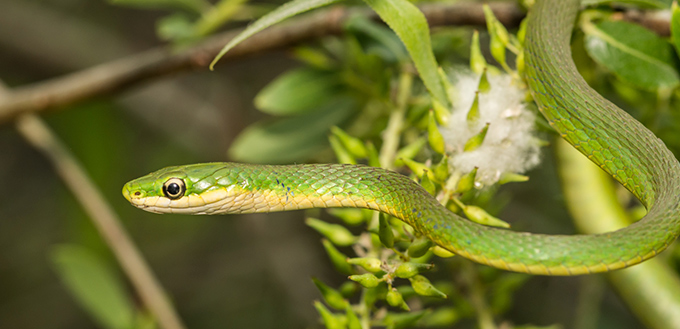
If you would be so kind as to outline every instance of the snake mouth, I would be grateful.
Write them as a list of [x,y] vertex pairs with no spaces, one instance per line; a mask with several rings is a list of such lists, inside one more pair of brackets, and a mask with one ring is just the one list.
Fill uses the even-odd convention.
[[160,211],[165,208],[160,208],[152,204],[147,201],[148,198],[140,198],[130,197],[128,194],[127,196],[124,190],[124,197],[135,207],[151,213],[161,214],[170,212],[172,211]]

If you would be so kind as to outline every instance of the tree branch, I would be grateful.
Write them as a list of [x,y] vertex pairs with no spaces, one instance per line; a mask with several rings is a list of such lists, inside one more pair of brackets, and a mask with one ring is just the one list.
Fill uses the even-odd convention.
[[[86,99],[118,92],[142,82],[180,72],[198,69],[205,69],[221,48],[241,31],[237,30],[223,33],[207,39],[190,48],[175,53],[168,47],[161,47],[42,82],[14,88],[0,101],[0,124],[16,119],[21,114],[57,109]],[[226,54],[223,60],[233,60],[264,52],[287,47],[324,36],[340,34],[347,19],[354,15],[362,15],[377,19],[371,11],[337,7],[328,10],[295,18],[259,33],[243,42]],[[451,25],[473,25],[484,26],[485,22],[481,4],[467,3],[456,4],[430,4],[420,7],[432,26]],[[524,16],[523,12],[516,4],[502,3],[494,3],[490,5],[501,22],[508,26],[517,26]]]

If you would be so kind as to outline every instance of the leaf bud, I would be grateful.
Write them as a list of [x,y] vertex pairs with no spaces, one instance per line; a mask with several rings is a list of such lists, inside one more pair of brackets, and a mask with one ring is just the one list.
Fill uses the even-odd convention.
[[383,264],[379,259],[371,257],[361,257],[357,258],[350,258],[346,260],[349,264],[361,266],[361,267],[370,272],[378,272],[382,270],[381,266]]
[[499,180],[499,184],[504,184],[514,182],[525,182],[529,180],[529,177],[527,176],[509,172],[505,172],[503,173],[502,173]]
[[383,213],[379,213],[379,238],[381,242],[385,247],[390,248],[394,247],[394,234],[390,225],[388,221],[387,215]]
[[428,127],[428,140],[431,148],[436,152],[441,154],[445,154],[445,144],[444,139],[439,129],[435,120],[434,111],[430,110],[429,112]]
[[340,272],[344,274],[350,274],[355,273],[351,266],[346,260],[348,257],[337,249],[330,241],[326,239],[322,239],[322,243],[332,263],[336,269]]
[[457,193],[464,193],[473,189],[476,176],[478,169],[478,167],[474,167],[473,170],[466,174],[462,176],[461,177],[457,183],[455,191]]
[[348,150],[346,149],[335,135],[331,135],[329,138],[329,142],[336,156],[338,163],[345,164],[357,164],[356,160]]
[[452,252],[437,245],[436,245],[431,249],[436,256],[443,258],[449,258],[454,256],[456,255]]
[[486,67],[487,63],[481,51],[479,39],[479,33],[476,29],[473,33],[473,35],[470,50],[470,66],[472,71],[477,74],[481,74]]
[[429,176],[426,171],[422,176],[420,184],[429,194],[434,195],[435,195],[436,191],[436,187],[434,183],[430,180]]
[[429,249],[432,245],[432,242],[426,238],[422,237],[417,239],[409,246],[407,250],[409,257],[416,258],[421,257],[426,254]]
[[348,134],[340,128],[336,126],[332,126],[331,131],[351,154],[358,158],[366,158],[368,154],[366,149],[364,145],[361,140]]
[[480,115],[479,106],[479,92],[475,92],[475,97],[466,117],[467,122],[470,127],[475,125],[479,119]]
[[353,235],[348,229],[341,225],[328,223],[318,219],[312,218],[306,218],[306,224],[316,230],[330,240],[334,244],[342,247],[351,245],[355,243],[358,238]]
[[345,319],[342,317],[331,312],[319,301],[315,301],[314,306],[319,314],[321,315],[322,320],[324,324],[327,329],[345,329]]
[[475,150],[481,146],[486,136],[490,124],[488,122],[482,129],[479,133],[470,138],[465,144],[464,147],[464,151],[466,152]]
[[478,86],[478,91],[483,94],[487,93],[490,89],[491,88],[490,83],[488,79],[487,73],[487,69],[485,68],[482,73],[480,77],[480,80]]
[[386,300],[389,305],[395,307],[399,307],[406,311],[410,311],[409,307],[405,302],[402,295],[398,291],[396,288],[393,288],[389,289],[386,295]]
[[399,265],[395,270],[395,275],[400,278],[410,278],[422,272],[433,268],[435,264],[426,264],[420,263],[406,262]]
[[349,305],[348,301],[344,298],[340,292],[330,287],[322,282],[316,278],[312,278],[313,281],[318,290],[320,291],[325,302],[331,307],[339,310],[343,310]]
[[373,288],[377,286],[382,280],[376,277],[374,274],[370,273],[364,273],[366,274],[352,275],[348,277],[348,278],[353,281],[357,282],[366,288]]
[[435,288],[430,282],[427,278],[421,275],[417,275],[409,279],[414,290],[418,294],[423,296],[427,296],[444,298],[448,298],[447,295]]
[[483,209],[480,207],[472,205],[466,205],[463,209],[463,211],[467,217],[469,219],[480,224],[490,226],[506,228],[510,228],[510,224],[495,217],[489,214]]

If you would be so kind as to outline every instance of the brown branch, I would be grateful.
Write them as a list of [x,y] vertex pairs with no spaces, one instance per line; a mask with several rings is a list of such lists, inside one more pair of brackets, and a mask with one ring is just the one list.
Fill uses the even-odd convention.
[[[241,30],[224,32],[182,51],[174,52],[167,47],[157,48],[43,82],[14,88],[0,102],[0,123],[11,121],[21,114],[57,109],[76,102],[121,91],[138,83],[184,71],[196,69],[205,69],[212,59],[226,43],[238,34]],[[287,47],[328,35],[336,35],[342,33],[344,24],[350,16],[359,15],[376,18],[370,11],[337,7],[327,10],[295,18],[259,33],[248,39],[227,53],[223,60],[233,60],[259,53]],[[474,25],[483,26],[485,22],[481,4],[467,3],[456,4],[430,4],[420,7],[432,26],[451,25]],[[502,3],[494,3],[490,5],[502,23],[508,26],[517,26],[525,14],[516,4]]]

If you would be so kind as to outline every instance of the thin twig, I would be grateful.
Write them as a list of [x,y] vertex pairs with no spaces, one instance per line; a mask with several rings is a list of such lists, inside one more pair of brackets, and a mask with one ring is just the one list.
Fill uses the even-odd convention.
[[[205,69],[212,59],[226,43],[238,34],[240,30],[223,33],[207,39],[185,50],[176,52],[167,47],[156,48],[137,54],[53,79],[12,89],[0,102],[0,123],[13,120],[23,113],[38,112],[60,108],[76,102],[121,91],[142,82],[180,72],[198,69]],[[313,14],[300,16],[261,32],[246,40],[226,54],[222,61],[239,59],[249,56],[287,47],[324,36],[341,34],[348,18],[358,14],[376,19],[373,13],[364,9],[348,9],[341,6]],[[471,3],[457,3],[455,4],[430,4],[422,6],[421,9],[432,26],[453,25],[471,25],[484,26],[485,22],[481,4]],[[494,3],[490,5],[501,22],[508,26],[517,26],[525,14],[516,4],[504,3]]]
[[380,162],[383,167],[387,169],[393,169],[396,155],[400,143],[402,130],[408,104],[408,101],[411,96],[411,92],[413,76],[410,72],[402,69],[397,90],[397,98],[396,103],[390,114],[387,126],[383,133],[383,144],[380,151]]
[[463,261],[462,278],[468,289],[468,298],[476,313],[477,319],[477,324],[480,329],[498,329],[494,321],[492,313],[487,303],[483,287],[480,281],[479,274],[476,265],[468,261]]
[[[50,161],[59,175],[69,188],[95,225],[99,232],[110,247],[125,273],[138,293],[143,303],[156,318],[162,328],[167,329],[181,329],[185,327],[150,269],[125,230],[120,224],[120,220],[86,173],[84,169],[77,160],[60,141],[43,121],[34,114],[24,114],[15,121],[18,130],[30,144],[43,153]],[[0,99],[9,92],[0,82]]]

